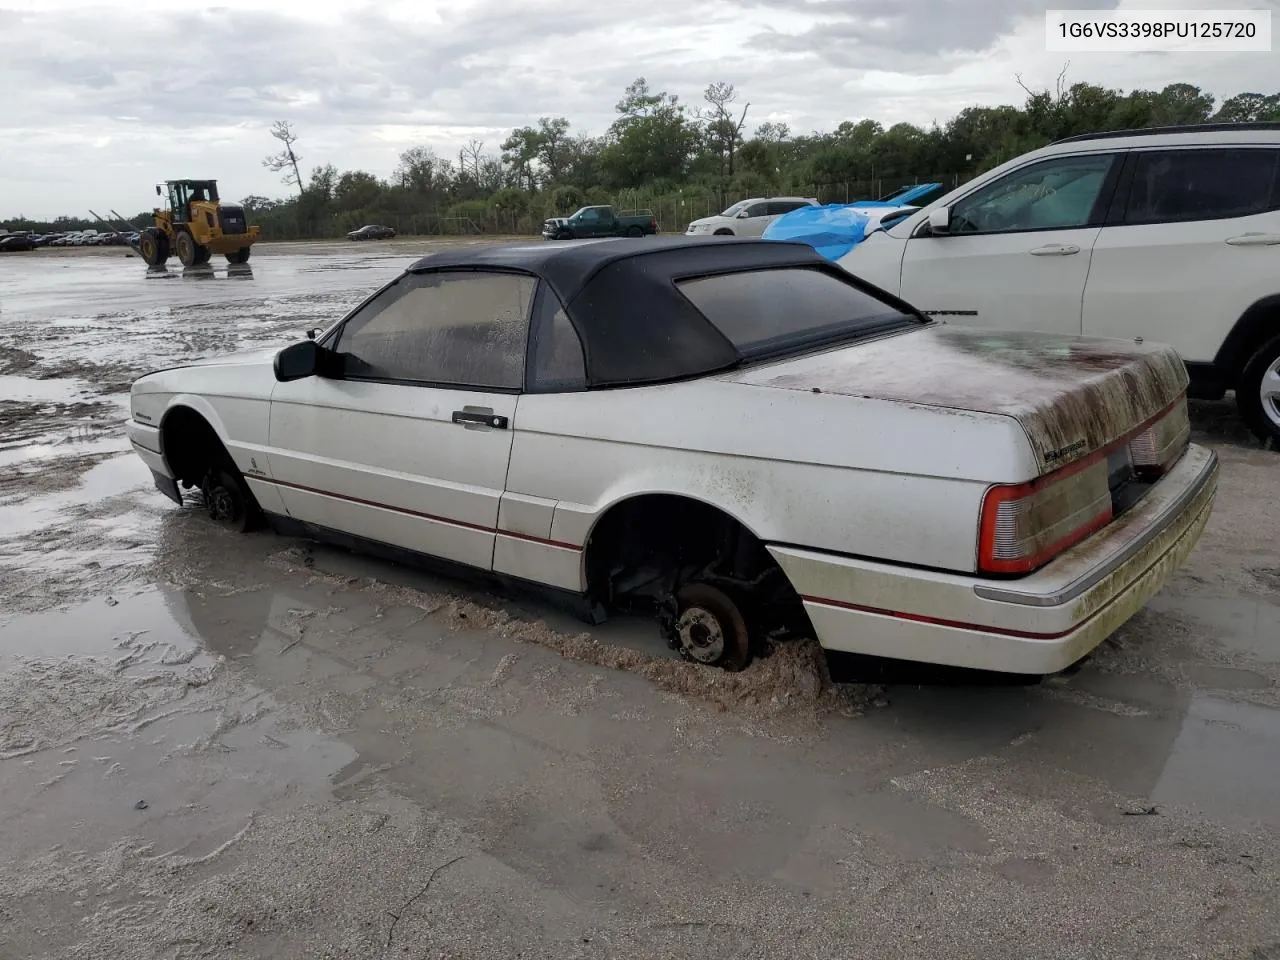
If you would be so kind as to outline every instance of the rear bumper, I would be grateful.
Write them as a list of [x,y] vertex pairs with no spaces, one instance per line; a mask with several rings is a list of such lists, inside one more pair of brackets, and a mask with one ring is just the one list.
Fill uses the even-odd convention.
[[1014,580],[997,580],[929,571],[780,546],[769,548],[802,598],[820,644],[829,650],[1010,673],[1043,675],[1058,672],[1086,655],[1143,607],[1161,589],[1192,550],[1208,521],[1217,487],[1218,463],[1214,452],[1192,445],[1174,468],[1127,514],[1032,575]]

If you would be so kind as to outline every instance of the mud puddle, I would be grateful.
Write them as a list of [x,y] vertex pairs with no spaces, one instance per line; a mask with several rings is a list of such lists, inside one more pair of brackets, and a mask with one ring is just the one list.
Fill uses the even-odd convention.
[[90,385],[85,381],[73,379],[33,379],[28,377],[13,375],[0,375],[0,403],[15,402],[55,401],[65,403],[70,403],[84,398],[92,391]]
[[106,603],[102,599],[55,612],[17,618],[0,629],[0,805],[23,826],[5,845],[23,858],[70,848],[91,856],[126,838],[151,849],[149,855],[170,866],[186,858],[208,856],[255,817],[328,793],[330,776],[354,758],[354,751],[291,719],[271,696],[224,676],[224,662],[169,615],[163,592],[151,590]]

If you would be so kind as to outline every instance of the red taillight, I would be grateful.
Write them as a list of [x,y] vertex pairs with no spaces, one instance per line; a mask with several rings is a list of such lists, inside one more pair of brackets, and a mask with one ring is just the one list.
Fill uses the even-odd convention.
[[1184,399],[1154,422],[1142,428],[1126,441],[1134,471],[1144,478],[1157,478],[1165,473],[1173,462],[1183,453],[1189,442],[1190,428],[1187,406]]
[[1013,574],[1031,572],[1112,520],[1112,505],[1108,481],[1108,464],[1105,457],[1089,459],[1028,483],[995,486],[988,490],[982,506],[979,560],[979,570],[990,573]]
[[1122,486],[1130,477],[1149,482],[1161,477],[1187,448],[1190,430],[1185,397],[1133,432],[1082,460],[1027,483],[992,486],[985,495],[981,511],[978,562],[980,572],[999,574],[1025,574],[1037,569],[1110,522],[1114,516],[1112,485]]

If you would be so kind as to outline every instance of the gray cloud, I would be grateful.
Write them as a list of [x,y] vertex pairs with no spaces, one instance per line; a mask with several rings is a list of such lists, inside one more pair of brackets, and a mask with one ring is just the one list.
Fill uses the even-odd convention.
[[[902,68],[897,55],[914,56],[919,67],[936,67],[939,54],[949,60],[963,54],[978,53],[989,49],[1021,20],[1062,6],[1054,0],[751,0],[761,6],[819,17],[821,22],[796,34],[778,30],[763,31],[756,39],[763,45],[781,51],[810,53],[837,66],[867,65],[868,55],[893,55],[895,68]],[[1115,9],[1119,0],[1073,0],[1072,9]]]
[[[45,215],[101,204],[134,207],[155,180],[184,175],[224,177],[234,193],[282,194],[286,189],[259,162],[275,145],[266,130],[275,119],[288,119],[298,128],[305,168],[326,162],[388,176],[405,146],[428,142],[446,156],[477,135],[495,152],[507,131],[543,116],[567,116],[577,132],[602,133],[613,118],[613,105],[636,75],[695,103],[710,80],[732,81],[752,106],[748,124],[781,118],[798,131],[829,129],[843,120],[871,116],[886,123],[942,121],[969,103],[1021,102],[1012,74],[1021,71],[1032,85],[1051,82],[1064,58],[1044,53],[1042,37],[1024,37],[1018,49],[1006,50],[1012,30],[1055,3],[1043,0],[709,0],[695,9],[687,0],[652,0],[623,7],[591,0],[457,0],[433,22],[404,22],[373,4],[351,0],[335,23],[266,10],[169,8],[159,13],[127,6],[0,14],[0,142],[22,146],[6,152],[5,178],[0,179],[0,217],[22,210]],[[1261,86],[1271,90],[1266,56],[1100,57],[1078,58],[1071,77],[1129,87],[1187,79],[1223,95]],[[1077,0],[1073,5],[1113,6],[1115,0]]]

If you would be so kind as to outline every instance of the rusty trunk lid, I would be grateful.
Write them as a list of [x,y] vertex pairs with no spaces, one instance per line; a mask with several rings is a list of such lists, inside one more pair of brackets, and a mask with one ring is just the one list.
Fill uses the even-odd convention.
[[1016,419],[1024,429],[1043,475],[1082,457],[1122,437],[1175,403],[1185,392],[1188,382],[1186,367],[1174,349],[1162,344],[1028,332],[995,331],[939,325],[878,340],[727,373],[726,379],[762,387],[830,393],[1005,415]]

